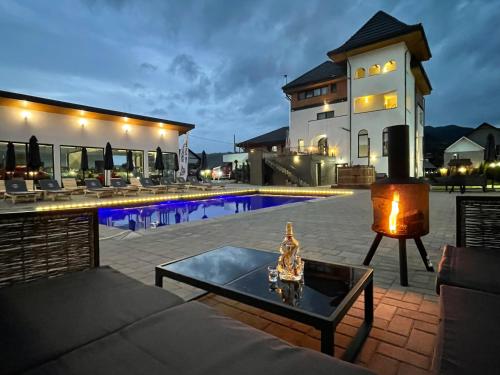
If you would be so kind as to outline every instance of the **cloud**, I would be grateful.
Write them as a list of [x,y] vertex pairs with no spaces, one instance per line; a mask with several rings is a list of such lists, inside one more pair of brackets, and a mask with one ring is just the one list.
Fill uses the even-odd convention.
[[194,133],[211,140],[191,139],[193,150],[228,151],[234,133],[240,141],[280,127],[288,122],[289,105],[281,90],[284,73],[291,80],[326,60],[326,52],[340,45],[380,8],[409,24],[423,22],[434,58],[424,64],[434,88],[432,95],[426,97],[426,122],[433,125],[454,123],[474,126],[484,121],[499,125],[500,77],[496,72],[500,62],[500,33],[496,31],[500,10],[495,2],[480,1],[438,2],[430,0],[418,1],[352,1],[248,0],[232,1],[188,0],[175,2],[130,0],[61,0],[56,7],[50,7],[46,1],[0,2],[0,34],[10,36],[3,41],[0,63],[0,81],[3,89],[107,108],[152,115],[197,124]]

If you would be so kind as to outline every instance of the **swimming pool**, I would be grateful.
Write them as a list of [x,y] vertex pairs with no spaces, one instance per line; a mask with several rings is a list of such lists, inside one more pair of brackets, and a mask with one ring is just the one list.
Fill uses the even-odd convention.
[[105,225],[124,229],[141,230],[182,223],[203,220],[210,218],[232,215],[248,211],[258,210],[264,208],[305,201],[313,199],[317,199],[317,197],[309,197],[266,195],[260,195],[256,194],[237,196],[233,195],[217,197],[204,200],[178,201],[170,201],[144,206],[137,207],[111,208],[100,208],[98,211],[99,223]]

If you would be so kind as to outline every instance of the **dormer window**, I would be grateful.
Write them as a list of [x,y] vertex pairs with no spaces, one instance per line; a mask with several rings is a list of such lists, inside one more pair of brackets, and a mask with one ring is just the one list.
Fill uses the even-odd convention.
[[381,73],[381,68],[379,64],[373,64],[369,69],[369,74],[370,76],[375,75],[377,75]]
[[397,64],[395,60],[389,60],[389,61],[385,63],[383,69],[383,73],[387,73],[393,71],[395,71],[397,68]]
[[357,70],[356,68],[355,75],[355,79],[357,79],[364,78],[365,76],[365,69],[363,68],[358,68]]

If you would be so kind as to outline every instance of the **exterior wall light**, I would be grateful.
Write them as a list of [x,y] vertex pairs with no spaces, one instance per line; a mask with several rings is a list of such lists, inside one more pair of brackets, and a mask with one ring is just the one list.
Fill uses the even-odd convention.
[[159,133],[160,137],[164,137],[165,135],[165,130],[161,129],[160,129]]
[[130,126],[126,124],[122,126],[122,128],[125,134],[128,134],[130,130]]
[[21,116],[22,114],[23,119],[28,120],[30,118],[31,114],[29,111],[22,111]]
[[80,119],[79,123],[81,127],[81,128],[85,128],[87,124],[87,121],[85,119],[81,118]]
[[293,158],[293,162],[296,164],[298,164],[300,161],[300,157],[297,155],[296,154]]

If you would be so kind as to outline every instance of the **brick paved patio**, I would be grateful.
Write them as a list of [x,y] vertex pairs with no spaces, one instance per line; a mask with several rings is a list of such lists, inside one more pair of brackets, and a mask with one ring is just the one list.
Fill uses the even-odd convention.
[[[103,228],[101,235],[101,254],[102,264],[108,264],[127,274],[148,284],[154,284],[154,265],[225,245],[244,246],[277,251],[287,221],[292,221],[305,258],[344,263],[361,264],[374,235],[370,228],[372,215],[369,191],[356,191],[354,195],[322,199],[210,220],[159,228],[143,235],[135,233],[124,233],[116,229]],[[399,285],[399,271],[397,241],[384,238],[372,262],[375,272],[375,319],[373,329],[356,361],[381,374],[426,374],[430,368],[438,320],[438,299],[434,291],[435,274],[426,272],[415,246],[409,242],[408,251],[409,287],[404,288]],[[319,333],[312,328],[218,296],[208,295],[200,299],[226,314],[297,345],[319,349]],[[437,262],[440,257],[440,247],[446,243],[454,243],[455,223],[455,195],[444,193],[431,193],[431,233],[422,239],[433,263]],[[340,325],[335,338],[336,355],[340,356],[361,322],[363,308],[361,296]],[[177,282],[165,280],[164,287],[186,299],[195,297],[200,291]]]

